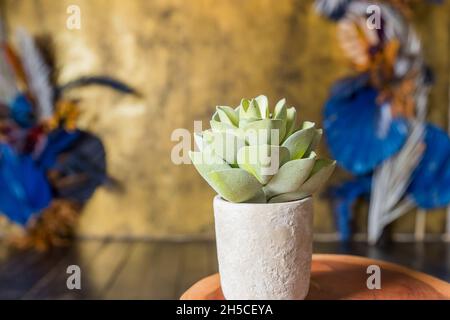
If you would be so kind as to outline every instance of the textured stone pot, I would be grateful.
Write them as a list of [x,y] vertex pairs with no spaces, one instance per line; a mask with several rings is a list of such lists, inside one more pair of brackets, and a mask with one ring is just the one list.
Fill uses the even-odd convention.
[[226,299],[233,300],[241,300],[304,299],[308,292],[312,254],[312,229],[313,213],[312,198],[285,203],[263,204],[230,203],[217,196],[214,200],[214,208],[217,248],[222,290]]

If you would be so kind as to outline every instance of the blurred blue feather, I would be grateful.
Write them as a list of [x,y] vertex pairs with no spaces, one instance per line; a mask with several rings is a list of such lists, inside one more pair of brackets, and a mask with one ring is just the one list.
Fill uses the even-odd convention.
[[316,0],[315,3],[316,9],[318,12],[332,20],[336,21],[342,18],[345,14],[348,6],[351,2],[353,0]]
[[10,104],[10,111],[12,119],[20,126],[23,128],[30,128],[34,126],[36,122],[36,118],[32,104],[26,96],[22,94],[18,94],[13,100]]
[[358,177],[353,180],[345,182],[338,186],[331,187],[327,194],[333,198],[334,215],[335,215],[337,227],[341,237],[341,240],[346,241],[350,240],[352,232],[351,227],[352,213],[352,209],[357,199],[363,196],[370,196],[372,176],[368,175]]
[[59,184],[52,180],[52,187],[55,197],[67,199],[83,204],[91,197],[95,190],[107,180],[106,156],[104,147],[100,139],[92,134],[80,130],[68,132],[62,129],[58,129],[49,134],[47,147],[37,161],[38,165],[45,171],[51,170],[57,172],[60,179],[65,179],[72,176],[74,183]]
[[37,165],[45,171],[49,170],[55,167],[57,163],[57,159],[60,154],[65,151],[69,149],[75,142],[79,137],[81,133],[79,130],[71,131],[67,131],[62,129],[58,129],[49,133],[47,140],[47,144],[44,150],[40,156],[36,159]]
[[52,197],[50,187],[43,171],[38,168],[30,156],[26,155],[18,155],[8,146],[0,143],[0,212],[6,215],[10,220],[23,225],[26,225],[30,218],[44,209],[50,204]]
[[324,110],[324,130],[327,143],[333,156],[340,166],[356,175],[361,175],[369,173],[379,164],[393,155],[400,150],[406,140],[408,133],[407,121],[402,118],[392,119],[384,134],[380,134],[380,126],[382,122],[382,108],[377,104],[376,99],[379,93],[374,89],[364,85],[363,78],[357,77],[352,80],[348,79],[339,83],[332,91],[331,98],[326,102]]
[[426,128],[425,140],[426,148],[422,159],[412,176],[412,181],[408,190],[420,208],[431,209],[447,206],[450,202],[450,139],[446,132],[433,125],[429,124]]
[[362,73],[355,76],[346,77],[335,82],[331,88],[330,95],[336,99],[342,99],[349,98],[353,95],[359,90],[363,88],[368,86],[370,78],[370,75],[367,73]]

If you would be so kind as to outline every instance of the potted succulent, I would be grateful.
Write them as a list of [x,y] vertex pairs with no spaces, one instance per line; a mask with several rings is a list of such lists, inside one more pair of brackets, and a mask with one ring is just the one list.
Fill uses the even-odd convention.
[[335,161],[319,159],[314,151],[321,139],[322,130],[316,128],[314,123],[306,122],[299,128],[296,123],[296,108],[288,108],[285,99],[280,100],[271,112],[267,97],[259,96],[253,99],[243,99],[238,107],[218,106],[211,120],[211,129],[194,134],[198,151],[190,152],[190,158],[200,174],[218,194],[214,200],[215,226],[220,276],[223,294],[228,299],[303,299],[308,293],[312,252],[312,229],[313,209],[311,197],[331,175],[335,166]]

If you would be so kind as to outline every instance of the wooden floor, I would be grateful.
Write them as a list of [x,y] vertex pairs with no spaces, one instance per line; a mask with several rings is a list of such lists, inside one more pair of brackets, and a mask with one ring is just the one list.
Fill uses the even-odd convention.
[[[199,279],[217,271],[215,244],[211,242],[194,242],[184,243],[162,242],[123,242],[86,240],[79,241],[69,248],[57,249],[47,253],[25,252],[15,252],[0,245],[0,299],[176,299],[188,288]],[[362,243],[353,243],[346,246],[336,243],[315,243],[315,253],[343,253],[367,256],[397,263],[428,273],[450,282],[450,245],[442,243],[410,244],[393,244],[386,248],[371,248]],[[69,291],[66,286],[67,275],[66,270],[69,265],[78,265],[81,269],[81,290]]]

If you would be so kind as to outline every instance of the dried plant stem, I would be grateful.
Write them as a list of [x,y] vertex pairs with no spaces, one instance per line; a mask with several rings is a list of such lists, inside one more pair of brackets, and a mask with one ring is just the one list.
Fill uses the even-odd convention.
[[423,142],[425,126],[424,126],[429,88],[424,87],[416,93],[416,104],[417,118],[411,122],[411,127],[410,134],[405,144],[399,153],[384,162],[380,167],[375,170],[372,186],[372,194],[370,203],[368,225],[368,240],[370,244],[375,244],[381,235],[384,228],[393,221],[414,208],[415,204],[413,200],[408,198],[404,199],[405,193],[410,183],[411,175],[421,160],[424,150],[424,146]]

